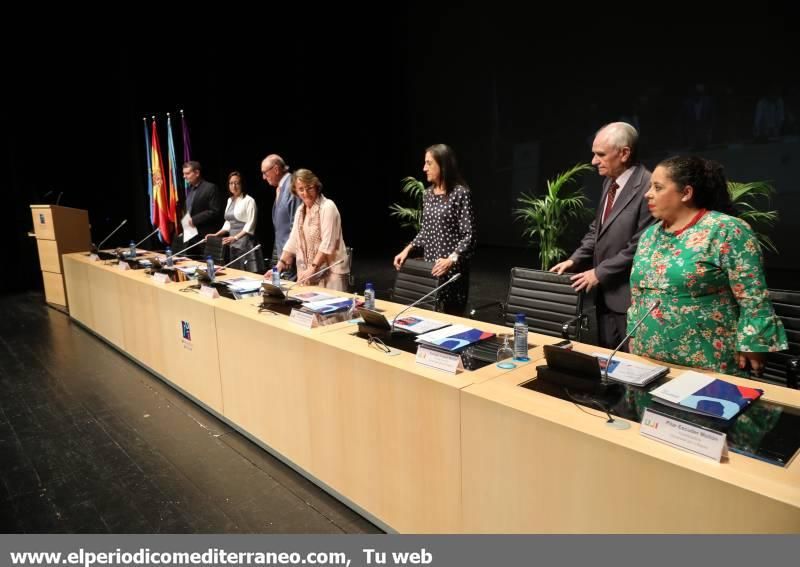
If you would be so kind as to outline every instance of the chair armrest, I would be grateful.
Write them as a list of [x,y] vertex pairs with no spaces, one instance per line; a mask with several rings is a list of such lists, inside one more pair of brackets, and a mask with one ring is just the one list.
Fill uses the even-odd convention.
[[569,326],[573,324],[582,325],[586,321],[587,317],[585,314],[580,314],[562,323],[561,332],[563,339],[572,340],[569,336]]

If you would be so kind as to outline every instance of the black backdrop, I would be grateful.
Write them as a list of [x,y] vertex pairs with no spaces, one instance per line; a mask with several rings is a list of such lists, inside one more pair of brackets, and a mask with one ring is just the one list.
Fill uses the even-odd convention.
[[[358,249],[391,257],[408,237],[388,215],[388,205],[399,198],[400,178],[421,173],[424,147],[441,141],[453,145],[476,196],[482,245],[525,246],[511,217],[520,165],[514,156],[520,144],[534,143],[539,156],[524,187],[541,187],[543,178],[590,157],[587,140],[602,123],[632,115],[645,95],[650,106],[638,115],[654,148],[681,148],[681,133],[673,127],[683,98],[695,84],[703,82],[720,109],[729,103],[742,112],[740,131],[717,127],[714,142],[724,145],[726,136],[745,136],[755,102],[772,84],[781,87],[789,111],[796,100],[798,77],[792,20],[779,4],[761,3],[757,12],[719,13],[717,9],[674,3],[654,15],[636,15],[621,5],[592,7],[564,6],[534,13],[528,5],[481,4],[473,6],[402,3],[382,7],[379,15],[370,4],[282,8],[230,19],[222,17],[186,18],[159,26],[140,18],[128,23],[146,30],[124,29],[124,16],[101,26],[62,25],[54,20],[32,38],[22,27],[2,40],[6,54],[1,159],[6,201],[2,214],[2,239],[9,253],[2,291],[40,286],[28,204],[60,199],[63,205],[89,209],[94,240],[99,240],[124,217],[130,219],[117,244],[148,233],[142,117],[158,115],[163,152],[166,148],[163,126],[166,113],[184,109],[191,129],[193,157],[203,162],[206,177],[222,186],[228,171],[239,169],[261,209],[259,234],[269,240],[271,193],[260,178],[259,161],[270,152],[281,153],[293,168],[308,167],[318,174],[343,215],[346,241]],[[587,179],[590,194],[596,194],[597,179]],[[783,254],[798,255],[796,247],[785,247]]]

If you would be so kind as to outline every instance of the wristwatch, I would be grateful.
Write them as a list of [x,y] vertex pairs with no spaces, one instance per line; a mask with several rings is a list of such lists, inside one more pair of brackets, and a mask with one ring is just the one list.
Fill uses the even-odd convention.
[[457,253],[455,252],[454,252],[448,256],[448,259],[455,263],[458,262],[459,257]]

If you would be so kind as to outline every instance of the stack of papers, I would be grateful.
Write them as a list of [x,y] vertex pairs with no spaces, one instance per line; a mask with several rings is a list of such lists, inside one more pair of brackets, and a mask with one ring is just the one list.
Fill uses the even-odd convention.
[[449,326],[449,323],[432,319],[425,318],[417,316],[404,316],[394,320],[394,324],[395,328],[411,332],[415,334],[422,334]]
[[301,293],[293,294],[292,297],[301,301],[304,303],[316,302],[326,300],[339,299],[339,297],[328,294],[312,291],[307,291]]
[[224,283],[227,284],[230,290],[236,292],[244,294],[245,293],[251,293],[260,291],[263,279],[258,279],[246,277],[237,277],[231,279],[225,280]]
[[346,297],[333,297],[335,298],[304,303],[303,307],[315,313],[322,314],[328,314],[351,309],[354,299]]
[[760,398],[764,390],[741,386],[707,375],[691,371],[687,371],[680,376],[654,389],[650,393],[654,400],[662,404],[691,412],[729,420],[735,417],[752,403]]
[[[608,370],[608,379],[619,382],[639,386],[643,386],[665,375],[669,372],[669,368],[664,366],[651,364],[645,364],[624,359],[614,358]],[[598,353],[592,353],[599,361],[601,369],[604,373],[606,367],[608,356]]]
[[484,331],[463,325],[452,325],[442,329],[423,334],[417,337],[417,342],[452,352],[460,350],[470,345],[480,341],[494,336],[494,333]]

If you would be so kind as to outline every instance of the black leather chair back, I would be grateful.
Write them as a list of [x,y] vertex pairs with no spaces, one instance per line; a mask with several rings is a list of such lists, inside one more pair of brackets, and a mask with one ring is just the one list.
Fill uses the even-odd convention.
[[506,325],[513,326],[516,320],[516,313],[524,313],[529,329],[533,332],[553,336],[557,336],[592,344],[597,344],[597,327],[593,293],[588,294],[576,292],[571,286],[570,276],[566,274],[560,275],[551,272],[527,268],[515,267],[511,271],[508,295],[503,308],[503,318]]
[[[417,259],[407,259],[401,268],[397,273],[391,299],[392,301],[408,305],[419,299],[440,285],[439,279],[431,275],[433,263]],[[437,293],[424,301],[420,306],[427,309],[438,310]]]
[[769,293],[776,313],[783,323],[789,344],[789,351],[768,353],[764,372],[762,377],[765,381],[772,382],[798,389],[798,381],[800,377],[800,291],[770,289]]

